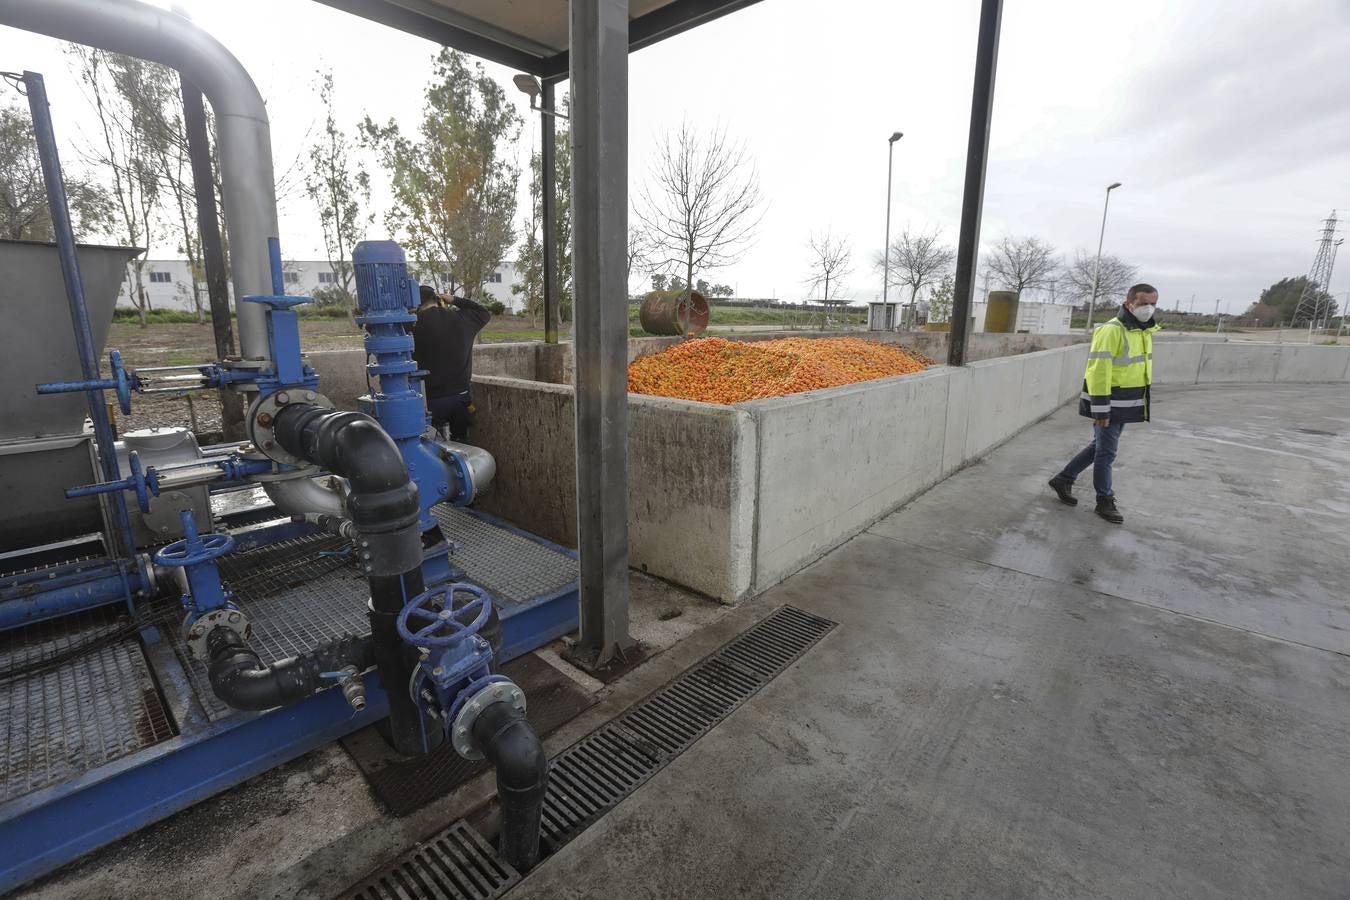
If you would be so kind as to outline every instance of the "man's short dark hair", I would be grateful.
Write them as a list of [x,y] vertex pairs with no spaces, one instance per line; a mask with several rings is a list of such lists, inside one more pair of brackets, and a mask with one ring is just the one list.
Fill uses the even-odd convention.
[[430,285],[419,285],[419,290],[420,302],[424,304],[437,302],[438,298],[434,289]]
[[1138,283],[1130,287],[1127,292],[1126,301],[1131,301],[1141,294],[1158,293],[1157,289],[1153,286],[1147,283]]

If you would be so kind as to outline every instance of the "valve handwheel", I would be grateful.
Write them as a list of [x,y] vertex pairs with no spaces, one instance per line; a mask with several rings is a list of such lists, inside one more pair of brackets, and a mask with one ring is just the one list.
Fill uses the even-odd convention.
[[185,510],[180,513],[186,537],[167,545],[156,552],[154,559],[159,564],[172,567],[186,567],[200,564],[224,555],[232,549],[235,543],[233,535],[226,533],[209,533],[202,535],[197,532],[194,518],[191,510]]
[[[491,601],[486,592],[476,586],[463,583],[457,583],[425,592],[409,601],[397,616],[396,625],[399,635],[407,642],[415,646],[429,648],[446,648],[476,633],[487,623],[492,609]],[[473,597],[456,609],[454,604],[457,595],[466,595]],[[420,624],[411,623],[415,618]]]

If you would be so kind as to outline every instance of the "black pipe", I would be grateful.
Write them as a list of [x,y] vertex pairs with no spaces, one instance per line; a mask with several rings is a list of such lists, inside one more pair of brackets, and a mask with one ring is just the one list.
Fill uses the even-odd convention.
[[503,816],[498,849],[507,861],[519,871],[526,871],[539,859],[542,807],[547,785],[548,765],[541,741],[520,710],[508,702],[496,702],[487,706],[474,721],[471,733],[475,746],[495,765],[498,796]]
[[303,700],[327,685],[320,673],[339,671],[353,666],[358,673],[368,668],[373,658],[371,637],[347,638],[326,644],[301,656],[288,658],[266,666],[240,635],[229,628],[220,625],[209,632],[206,639],[209,656],[209,676],[214,694],[233,709],[261,711]]
[[359,534],[357,545],[360,563],[369,580],[371,599],[369,611],[375,664],[390,705],[389,738],[395,749],[404,754],[424,754],[444,741],[444,728],[428,719],[422,707],[409,696],[408,688],[417,660],[414,649],[401,640],[394,622],[406,603],[424,591],[418,491],[395,442],[371,417],[360,413],[335,411],[306,403],[285,405],[276,415],[273,425],[276,440],[286,450],[348,480],[350,491],[346,509]]
[[[224,360],[236,354],[228,292],[228,274],[217,212],[213,171],[205,110],[201,90],[180,72],[180,85],[184,111],[184,122],[196,203],[198,229],[201,240],[203,266],[205,271],[217,359]],[[241,394],[227,388],[221,388],[219,393],[222,406],[222,427],[225,441],[242,440],[246,434]]]

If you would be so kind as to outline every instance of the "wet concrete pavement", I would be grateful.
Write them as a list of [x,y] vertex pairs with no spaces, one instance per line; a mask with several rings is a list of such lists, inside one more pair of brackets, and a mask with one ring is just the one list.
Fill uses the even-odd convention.
[[1350,598],[1350,406],[1343,387],[1215,387],[1159,393],[1154,423],[1127,428],[1116,478],[1125,526],[1111,526],[1092,515],[1090,495],[1075,510],[1060,505],[1043,483],[1088,436],[1085,422],[1065,408],[737,613],[760,615],[785,602],[837,620],[839,628],[639,791],[534,872],[511,897],[1350,897]]

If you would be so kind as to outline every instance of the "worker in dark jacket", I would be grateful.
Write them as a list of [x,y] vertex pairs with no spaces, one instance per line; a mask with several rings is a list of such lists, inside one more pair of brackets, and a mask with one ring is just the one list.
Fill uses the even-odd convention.
[[1151,410],[1152,339],[1159,326],[1154,317],[1159,295],[1152,285],[1141,283],[1129,288],[1126,299],[1117,316],[1099,326],[1093,333],[1080,401],[1080,414],[1093,421],[1094,439],[1068,463],[1049,483],[1061,501],[1069,505],[1077,505],[1071,491],[1075,478],[1089,467],[1093,467],[1093,483],[1096,495],[1096,514],[1111,523],[1120,524],[1124,519],[1116,505],[1112,481],[1112,467],[1117,454],[1121,434],[1126,423],[1149,422]]
[[475,338],[491,319],[491,312],[471,299],[455,296],[447,306],[430,286],[422,285],[414,333],[414,356],[419,367],[427,372],[424,382],[426,399],[433,426],[454,441],[466,441],[474,410],[471,397],[472,351]]

